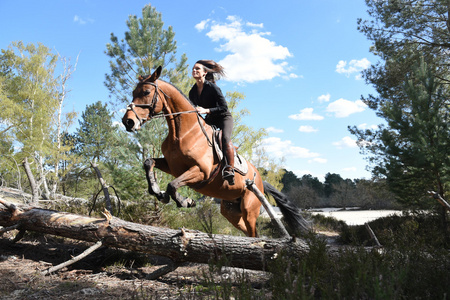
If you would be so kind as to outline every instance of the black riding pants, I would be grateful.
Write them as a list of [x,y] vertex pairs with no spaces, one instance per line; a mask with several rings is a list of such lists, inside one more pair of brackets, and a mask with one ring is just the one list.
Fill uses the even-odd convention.
[[212,119],[209,115],[205,120],[209,125],[213,125],[222,130],[222,142],[224,149],[231,141],[231,137],[233,126],[233,119],[231,114],[225,114],[227,115],[214,116]]

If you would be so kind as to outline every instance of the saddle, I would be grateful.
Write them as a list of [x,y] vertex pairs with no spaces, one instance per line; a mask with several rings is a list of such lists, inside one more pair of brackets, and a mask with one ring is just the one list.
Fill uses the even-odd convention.
[[[224,160],[224,155],[222,149],[222,130],[220,130],[214,129],[213,134],[213,148],[215,153],[220,161]],[[248,172],[248,166],[247,162],[241,155],[237,153],[236,148],[237,147],[233,147],[234,149],[234,158],[235,156],[234,165],[234,170],[242,175],[246,175]]]

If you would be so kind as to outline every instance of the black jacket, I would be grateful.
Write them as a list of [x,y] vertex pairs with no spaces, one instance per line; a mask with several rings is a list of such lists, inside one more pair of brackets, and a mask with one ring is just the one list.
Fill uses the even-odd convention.
[[189,98],[195,106],[199,106],[210,109],[210,114],[207,115],[207,118],[211,118],[213,119],[218,117],[220,118],[231,114],[228,110],[227,103],[219,87],[215,84],[209,81],[205,80],[202,92],[200,96],[198,94],[197,84],[194,84],[189,93]]

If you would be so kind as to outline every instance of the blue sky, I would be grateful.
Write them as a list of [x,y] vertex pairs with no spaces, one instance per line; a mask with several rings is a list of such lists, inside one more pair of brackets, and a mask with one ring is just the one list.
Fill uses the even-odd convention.
[[214,59],[226,67],[227,77],[218,82],[224,94],[228,91],[238,91],[245,95],[240,108],[247,108],[252,114],[244,120],[246,124],[255,128],[267,128],[269,136],[263,143],[268,154],[275,160],[283,159],[284,167],[299,176],[310,174],[322,180],[326,172],[337,173],[344,178],[371,178],[366,168],[367,163],[355,143],[355,137],[349,133],[347,126],[372,127],[382,122],[372,111],[361,102],[360,98],[374,92],[360,77],[360,71],[378,61],[369,51],[370,43],[357,29],[357,17],[367,18],[366,7],[363,0],[281,0],[277,1],[253,0],[206,1],[158,0],[149,2],[137,0],[130,1],[60,0],[32,1],[0,0],[0,48],[5,50],[14,40],[26,43],[42,43],[73,62],[79,57],[76,70],[68,84],[71,91],[66,102],[66,109],[81,112],[89,105],[97,101],[107,102],[109,93],[104,86],[105,73],[109,73],[108,57],[104,53],[112,32],[121,39],[127,29],[125,22],[130,15],[141,16],[142,7],[150,3],[161,15],[166,27],[173,26],[179,54],[186,53],[191,67],[199,59]]

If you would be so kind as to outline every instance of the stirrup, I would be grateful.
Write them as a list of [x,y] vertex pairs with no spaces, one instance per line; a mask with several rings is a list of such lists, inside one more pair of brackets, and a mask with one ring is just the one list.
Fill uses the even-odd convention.
[[223,168],[222,172],[222,176],[224,180],[228,181],[229,185],[233,185],[235,184],[234,177],[235,174],[233,166],[227,165]]

